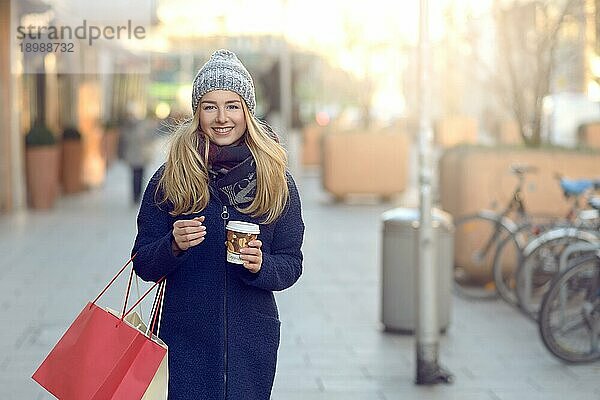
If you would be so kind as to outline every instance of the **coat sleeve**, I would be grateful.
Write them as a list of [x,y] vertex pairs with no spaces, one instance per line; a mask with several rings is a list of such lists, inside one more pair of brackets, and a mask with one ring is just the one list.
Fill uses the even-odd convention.
[[137,220],[137,227],[138,231],[132,251],[132,255],[136,254],[133,263],[134,270],[144,281],[156,281],[170,273],[183,264],[188,257],[188,252],[183,252],[176,257],[172,252],[172,219],[165,206],[156,204],[155,195],[163,168],[161,167],[151,179],[145,191]]
[[243,269],[242,279],[248,284],[263,289],[273,291],[281,291],[291,286],[298,280],[302,273],[303,254],[301,249],[303,241],[305,227],[303,222],[300,197],[292,176],[288,173],[289,200],[283,213],[275,223],[274,234],[270,253],[263,252],[263,259],[261,270],[255,274]]

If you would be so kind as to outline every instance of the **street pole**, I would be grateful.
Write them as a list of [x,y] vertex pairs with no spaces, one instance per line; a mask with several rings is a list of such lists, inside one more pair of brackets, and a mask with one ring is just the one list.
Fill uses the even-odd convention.
[[282,0],[282,11],[281,44],[279,57],[280,73],[279,79],[280,93],[280,101],[281,123],[283,136],[283,141],[286,145],[288,149],[288,167],[293,175],[297,175],[298,171],[298,139],[292,127],[292,95],[293,97],[292,88],[292,57],[288,40],[287,31],[288,11],[287,7],[288,5],[287,0]]
[[419,115],[419,200],[420,208],[418,261],[417,278],[417,306],[416,355],[417,361],[416,384],[422,385],[452,382],[452,376],[438,365],[439,343],[438,305],[436,283],[436,265],[431,212],[432,204],[432,133],[430,109],[431,93],[429,23],[429,11],[428,0],[420,0],[419,49],[419,91],[418,95]]

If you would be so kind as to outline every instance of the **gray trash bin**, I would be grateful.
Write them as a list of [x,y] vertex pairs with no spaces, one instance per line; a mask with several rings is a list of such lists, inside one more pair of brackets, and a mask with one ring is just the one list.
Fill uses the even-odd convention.
[[[382,213],[382,237],[381,319],[386,330],[407,333],[413,333],[416,328],[416,274],[418,251],[419,210],[410,208],[396,208]],[[453,235],[454,231],[451,215],[438,209],[432,209],[432,220],[434,240],[434,259],[437,263],[437,286],[439,327],[442,332],[449,326],[453,262]]]

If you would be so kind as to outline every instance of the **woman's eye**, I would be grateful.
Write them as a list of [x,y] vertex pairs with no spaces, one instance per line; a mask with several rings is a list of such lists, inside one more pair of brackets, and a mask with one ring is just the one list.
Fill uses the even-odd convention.
[[207,105],[202,109],[207,110],[212,110],[216,109],[216,107],[211,105]]
[[237,104],[230,104],[229,106],[228,104],[228,109],[236,109],[236,110],[240,108]]

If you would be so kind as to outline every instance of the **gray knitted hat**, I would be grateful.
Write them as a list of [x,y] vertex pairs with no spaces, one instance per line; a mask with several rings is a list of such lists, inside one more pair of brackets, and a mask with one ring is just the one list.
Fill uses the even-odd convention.
[[227,90],[232,91],[240,95],[245,102],[251,114],[254,114],[256,105],[254,84],[251,76],[234,53],[228,50],[222,49],[213,53],[210,59],[201,67],[193,81],[192,102],[192,111],[195,113],[200,101],[201,97],[208,92],[216,90]]

